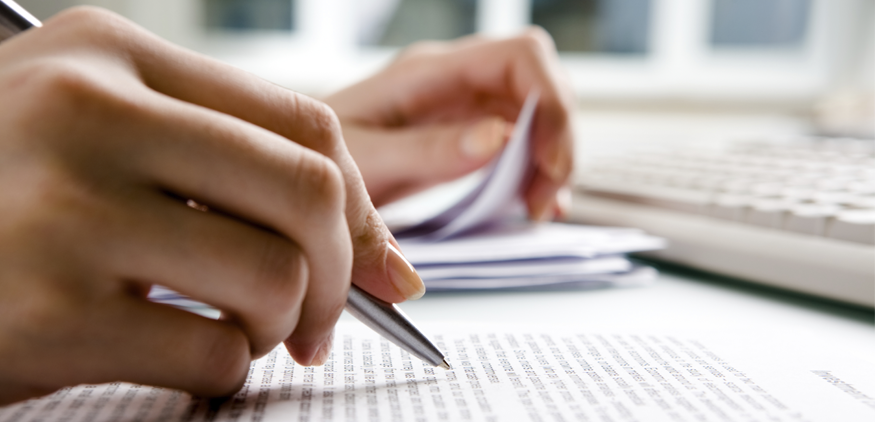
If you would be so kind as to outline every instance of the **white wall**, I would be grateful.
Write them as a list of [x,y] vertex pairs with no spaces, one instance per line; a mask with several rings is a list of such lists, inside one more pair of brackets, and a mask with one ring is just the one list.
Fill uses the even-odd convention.
[[79,2],[76,0],[14,0],[19,4],[40,20],[44,20],[63,9],[74,5]]
[[38,18],[44,20],[66,8],[84,4],[98,6],[114,11],[131,19],[155,33],[176,43],[191,47],[197,47],[200,30],[196,25],[199,20],[199,14],[200,0],[15,0],[22,6]]
[[[809,43],[799,51],[780,53],[713,53],[705,44],[707,0],[654,0],[653,57],[640,60],[599,55],[565,55],[564,61],[572,76],[578,96],[591,101],[636,102],[735,103],[810,104],[836,91],[873,86],[873,45],[875,0],[814,0]],[[353,21],[357,0],[298,0],[299,34],[284,37],[228,35],[224,37],[206,34],[200,26],[201,0],[18,0],[41,19],[74,3],[96,4],[117,11],[169,40],[207,53],[281,84],[316,94],[336,88],[369,72],[385,63],[395,52],[390,49],[360,49],[355,45]],[[494,34],[509,34],[526,23],[528,0],[481,0],[477,21],[483,31]]]
[[858,59],[851,64],[851,68],[856,70],[856,75],[853,76],[857,85],[875,94],[875,1],[869,1],[864,3],[865,7],[859,15],[860,19],[857,38],[859,41],[856,51],[851,54]]

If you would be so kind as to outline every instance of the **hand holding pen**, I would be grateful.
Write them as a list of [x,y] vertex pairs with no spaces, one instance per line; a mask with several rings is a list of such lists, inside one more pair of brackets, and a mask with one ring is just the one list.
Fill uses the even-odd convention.
[[[0,196],[0,362],[15,362],[0,365],[0,404],[42,395],[67,385],[121,380],[182,389],[204,396],[228,395],[240,387],[251,359],[264,355],[282,340],[296,361],[306,365],[323,363],[330,351],[332,329],[347,300],[350,278],[382,300],[396,302],[422,295],[424,288],[419,278],[400,253],[369,200],[355,164],[347,153],[336,117],[326,105],[162,41],[113,14],[82,7],[56,16],[39,30],[27,31],[0,44]],[[152,283],[160,284],[223,310],[218,322],[145,300]],[[363,303],[381,303],[366,296]],[[12,2],[3,0],[4,12]]]

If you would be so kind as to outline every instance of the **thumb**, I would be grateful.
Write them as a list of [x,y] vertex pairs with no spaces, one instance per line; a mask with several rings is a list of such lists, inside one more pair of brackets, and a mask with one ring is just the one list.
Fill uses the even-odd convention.
[[344,135],[350,151],[357,163],[372,200],[379,206],[437,184],[458,178],[485,165],[499,152],[505,143],[510,126],[502,117],[490,116],[474,121],[430,124],[388,129],[350,125],[344,126]]

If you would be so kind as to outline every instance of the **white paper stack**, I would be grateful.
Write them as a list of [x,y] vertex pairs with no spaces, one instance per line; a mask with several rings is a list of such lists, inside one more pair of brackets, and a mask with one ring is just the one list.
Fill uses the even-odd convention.
[[423,214],[420,209],[434,203],[427,195],[380,211],[394,231],[403,252],[419,273],[430,291],[452,290],[535,289],[581,287],[601,287],[645,284],[655,279],[656,272],[651,268],[633,264],[625,257],[626,253],[658,249],[664,247],[664,241],[635,229],[585,226],[556,223],[534,223],[525,220],[522,210],[522,191],[531,176],[529,134],[537,100],[537,93],[530,95],[521,112],[510,140],[501,155],[466,193],[443,205],[443,209],[415,224],[405,220],[401,229],[397,223],[410,214]]
[[557,224],[518,224],[503,225],[457,237],[431,242],[400,239],[400,243],[403,251],[425,282],[429,291],[501,289],[535,289],[581,287],[602,287],[646,284],[653,280],[656,274],[652,268],[632,264],[623,254],[630,252],[658,249],[664,245],[662,239],[649,236],[638,230]]

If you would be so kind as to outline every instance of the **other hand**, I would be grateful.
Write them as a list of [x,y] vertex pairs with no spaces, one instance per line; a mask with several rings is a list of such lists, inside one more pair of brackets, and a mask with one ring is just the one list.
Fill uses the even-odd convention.
[[572,143],[571,114],[574,101],[571,89],[560,67],[552,40],[543,29],[533,28],[514,38],[494,40],[473,36],[447,43],[431,42],[415,44],[400,54],[396,60],[376,75],[332,95],[325,100],[336,112],[341,121],[346,142],[361,171],[368,190],[375,204],[379,206],[439,183],[457,178],[485,165],[498,153],[508,137],[510,122],[515,120],[530,90],[539,89],[540,97],[532,130],[535,173],[525,192],[525,199],[531,218],[544,219],[564,216],[570,204],[570,192],[566,186],[572,170]]

